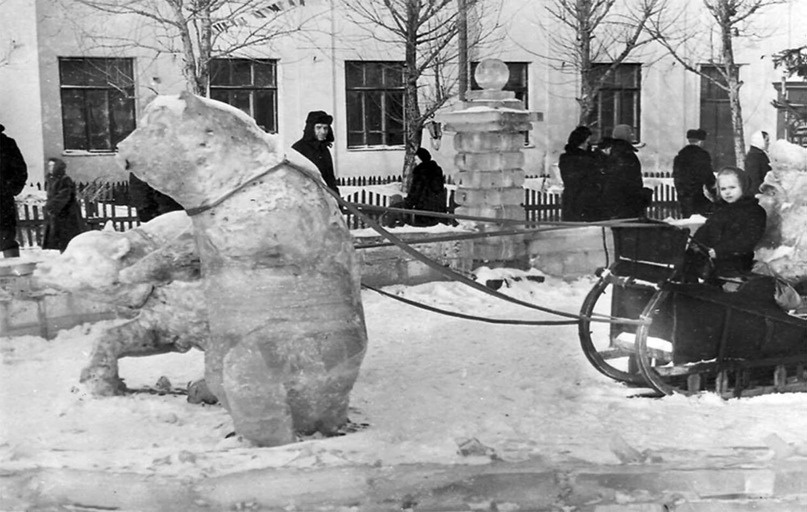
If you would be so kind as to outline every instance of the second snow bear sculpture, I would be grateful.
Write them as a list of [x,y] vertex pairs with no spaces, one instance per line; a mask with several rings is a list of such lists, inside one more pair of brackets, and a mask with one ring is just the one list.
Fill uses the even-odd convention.
[[807,149],[784,140],[778,140],[772,144],[769,151],[772,169],[767,174],[761,187],[760,203],[766,209],[768,216],[768,224],[765,237],[758,247],[756,254],[757,260],[768,264],[773,271],[793,285],[801,284],[799,289],[807,289],[807,238],[804,233],[807,226]]
[[178,96],[159,96],[147,107],[136,131],[119,145],[119,163],[160,191],[177,199],[191,216],[201,262],[208,310],[211,340],[205,354],[205,378],[211,390],[230,411],[237,433],[263,447],[294,442],[296,432],[332,434],[346,423],[349,397],[368,343],[360,294],[360,276],[351,238],[336,201],[326,191],[318,173],[297,154],[295,165],[286,159],[274,136],[266,134],[243,112],[225,104],[184,93]]
[[72,238],[65,252],[54,259],[39,263],[33,275],[39,284],[70,292],[76,295],[115,306],[122,320],[106,327],[94,346],[88,363],[81,373],[81,380],[94,395],[120,394],[126,389],[118,373],[118,359],[130,356],[145,356],[170,352],[185,352],[194,347],[204,350],[208,340],[207,313],[202,302],[203,294],[195,245],[190,233],[191,223],[185,212],[170,212],[126,232],[104,231],[88,231]]

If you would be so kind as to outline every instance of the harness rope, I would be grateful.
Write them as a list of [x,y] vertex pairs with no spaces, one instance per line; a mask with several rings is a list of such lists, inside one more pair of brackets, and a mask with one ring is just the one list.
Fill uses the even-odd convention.
[[[361,211],[371,209],[412,214],[423,213],[427,215],[452,219],[481,221],[499,224],[522,225],[530,226],[540,224],[535,221],[522,221],[514,219],[498,219],[483,217],[448,214],[417,210],[381,207],[373,205],[356,204],[348,202],[324,183],[293,165],[295,169],[311,179],[314,183],[336,200],[338,205],[356,216],[403,251],[450,280],[459,282],[493,297],[529,308],[569,319],[564,321],[529,321],[492,319],[450,312],[398,297],[364,285],[364,287],[398,300],[429,310],[452,316],[494,323],[533,325],[571,325],[583,320],[591,322],[614,323],[629,325],[641,325],[649,323],[647,319],[633,319],[597,314],[588,317],[552,309],[518,299],[491,289],[421,254],[407,243],[384,228],[376,221]],[[477,235],[473,237],[492,236],[540,231],[569,227],[598,225],[604,228],[609,226],[632,227],[651,227],[646,224],[631,222],[639,219],[619,219],[621,220],[590,223],[558,222],[544,222],[540,223],[551,227],[541,230],[511,230]],[[253,182],[281,168],[288,161],[284,160],[276,165],[257,173],[210,203],[199,207],[186,209],[188,216],[195,216],[217,206]],[[434,240],[424,238],[417,243],[426,243]]]
[[[629,319],[597,314],[588,317],[557,310],[520,300],[510,296],[491,289],[421,254],[407,243],[384,228],[376,221],[363,213],[359,208],[352,203],[345,201],[341,196],[319,180],[314,179],[315,183],[334,198],[340,206],[357,216],[368,225],[406,253],[448,279],[459,282],[496,298],[532,309],[574,320],[566,325],[577,323],[583,319],[592,322],[615,323],[630,325],[642,325],[648,323],[648,319]],[[488,222],[500,223],[500,219],[481,218]],[[617,223],[612,222],[607,225],[620,224],[625,225],[621,222]],[[410,213],[415,210],[403,210]],[[514,223],[525,223],[519,220]]]

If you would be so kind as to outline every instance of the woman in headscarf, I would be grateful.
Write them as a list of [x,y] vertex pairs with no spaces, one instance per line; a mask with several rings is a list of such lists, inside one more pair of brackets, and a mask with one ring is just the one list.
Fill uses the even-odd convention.
[[74,182],[66,173],[66,165],[63,160],[51,157],[48,161],[48,174],[46,181],[47,200],[43,209],[46,221],[42,245],[42,249],[54,249],[64,252],[70,240],[77,235],[84,231],[84,224],[76,194],[76,186]]
[[578,126],[569,135],[564,153],[560,155],[558,165],[564,187],[561,199],[561,217],[563,221],[579,221],[583,222],[601,220],[603,216],[601,210],[602,181],[603,177],[602,171],[603,157],[592,150],[590,144],[592,133],[587,126]]

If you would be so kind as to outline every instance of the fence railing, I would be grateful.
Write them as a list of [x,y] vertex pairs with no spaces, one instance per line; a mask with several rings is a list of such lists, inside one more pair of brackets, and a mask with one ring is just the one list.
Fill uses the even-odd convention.
[[[129,205],[128,182],[100,184],[77,184],[82,213],[89,229],[102,229],[109,221],[118,232],[138,227],[139,222],[135,208]],[[659,220],[680,217],[675,190],[668,173],[645,173],[646,186],[654,188],[654,196],[648,211],[648,217]],[[552,222],[561,220],[561,194],[550,188],[543,187],[539,190],[525,188],[524,195],[525,220]],[[18,240],[23,247],[40,246],[45,223],[41,205],[18,201]],[[388,195],[367,189],[350,192],[343,190],[345,201],[387,207],[389,199]],[[339,187],[366,187],[401,182],[401,177],[362,176],[338,179]],[[361,229],[367,227],[363,221],[348,211],[344,216],[349,229]],[[454,202],[455,187],[447,180],[449,185],[446,196],[449,210],[456,206]],[[31,184],[35,188],[42,190],[41,184]]]

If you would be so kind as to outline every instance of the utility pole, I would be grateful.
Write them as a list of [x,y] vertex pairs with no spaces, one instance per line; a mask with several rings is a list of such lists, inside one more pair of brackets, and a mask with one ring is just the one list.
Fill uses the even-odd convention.
[[468,71],[468,53],[467,30],[467,19],[466,0],[457,0],[458,6],[458,43],[459,47],[458,52],[459,82],[459,98],[462,102],[466,100],[466,93],[469,88]]

